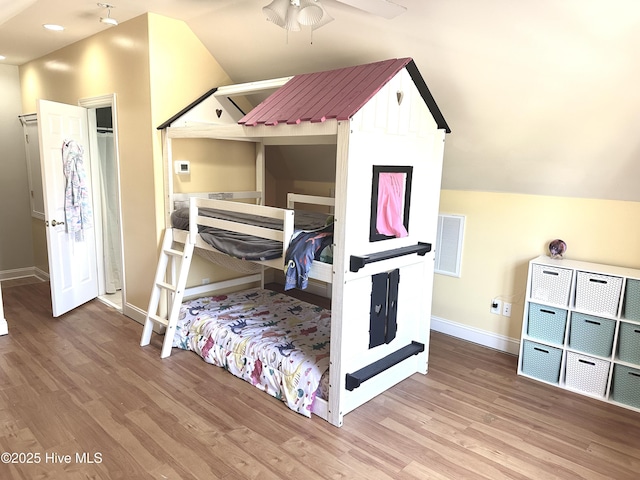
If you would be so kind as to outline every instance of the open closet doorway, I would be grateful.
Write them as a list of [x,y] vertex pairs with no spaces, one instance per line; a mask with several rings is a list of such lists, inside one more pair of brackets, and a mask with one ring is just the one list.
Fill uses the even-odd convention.
[[92,181],[94,196],[94,215],[96,234],[96,241],[98,289],[98,299],[122,312],[125,304],[125,297],[122,224],[121,219],[120,184],[117,124],[115,95],[103,96],[80,100],[79,105],[88,109],[89,138],[91,153],[91,163]]

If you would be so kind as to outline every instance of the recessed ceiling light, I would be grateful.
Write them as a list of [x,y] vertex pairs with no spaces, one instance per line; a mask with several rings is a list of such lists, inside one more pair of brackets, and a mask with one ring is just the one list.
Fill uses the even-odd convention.
[[46,29],[54,31],[63,31],[64,29],[64,27],[56,24],[45,24],[42,26]]
[[4,55],[0,55],[0,61],[3,60],[7,59],[6,58]]

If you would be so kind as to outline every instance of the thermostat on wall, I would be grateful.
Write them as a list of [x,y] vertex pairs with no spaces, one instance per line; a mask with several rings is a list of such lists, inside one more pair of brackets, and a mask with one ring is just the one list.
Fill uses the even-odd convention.
[[190,165],[189,161],[179,160],[180,161],[175,161],[175,173],[178,174],[190,174]]

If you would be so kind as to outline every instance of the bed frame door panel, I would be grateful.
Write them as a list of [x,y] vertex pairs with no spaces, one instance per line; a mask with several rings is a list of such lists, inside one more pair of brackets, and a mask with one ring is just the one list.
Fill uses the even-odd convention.
[[[395,135],[381,134],[377,127],[354,117],[351,122],[343,122],[339,127],[337,147],[336,186],[334,274],[332,311],[331,384],[329,407],[329,422],[341,424],[343,415],[413,374],[427,372],[434,252],[429,252],[422,256],[413,254],[367,264],[356,273],[349,270],[350,255],[366,255],[415,245],[420,242],[435,243],[439,202],[444,133],[431,126],[412,135]],[[411,212],[409,216],[408,237],[370,241],[370,217],[374,166],[412,166]],[[402,280],[397,291],[397,336],[389,342],[369,348],[369,341],[372,275],[390,271],[398,268]],[[373,377],[351,391],[345,389],[345,377],[395,352],[414,341],[425,344],[424,351],[403,360]],[[340,392],[333,391],[339,384]]]
[[399,268],[399,275],[402,279],[397,290],[397,326],[396,337],[388,343],[384,343],[371,347],[369,343],[369,313],[372,277],[367,275],[348,282],[344,285],[344,298],[353,299],[345,303],[343,310],[343,318],[348,319],[343,322],[342,329],[343,338],[350,339],[344,347],[341,362],[343,376],[364,368],[414,342],[425,345],[424,351],[408,358],[380,373],[352,391],[343,392],[343,412],[348,412],[400,381],[415,373],[426,373],[428,365],[428,347],[430,331],[430,314],[431,294],[426,292],[421,280],[424,275],[424,263],[416,263]]

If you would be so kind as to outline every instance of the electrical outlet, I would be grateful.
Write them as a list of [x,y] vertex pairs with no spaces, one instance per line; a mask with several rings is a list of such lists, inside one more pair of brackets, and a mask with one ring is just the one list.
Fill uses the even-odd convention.
[[500,315],[500,314],[502,310],[502,301],[498,299],[494,298],[492,301],[491,306],[491,310],[490,308],[491,313],[495,314]]
[[511,310],[512,304],[510,303],[505,302],[503,305],[503,309],[502,312],[503,316],[510,317],[511,315]]
[[202,285],[206,285],[210,283],[210,279],[208,278],[203,278],[201,282]]

